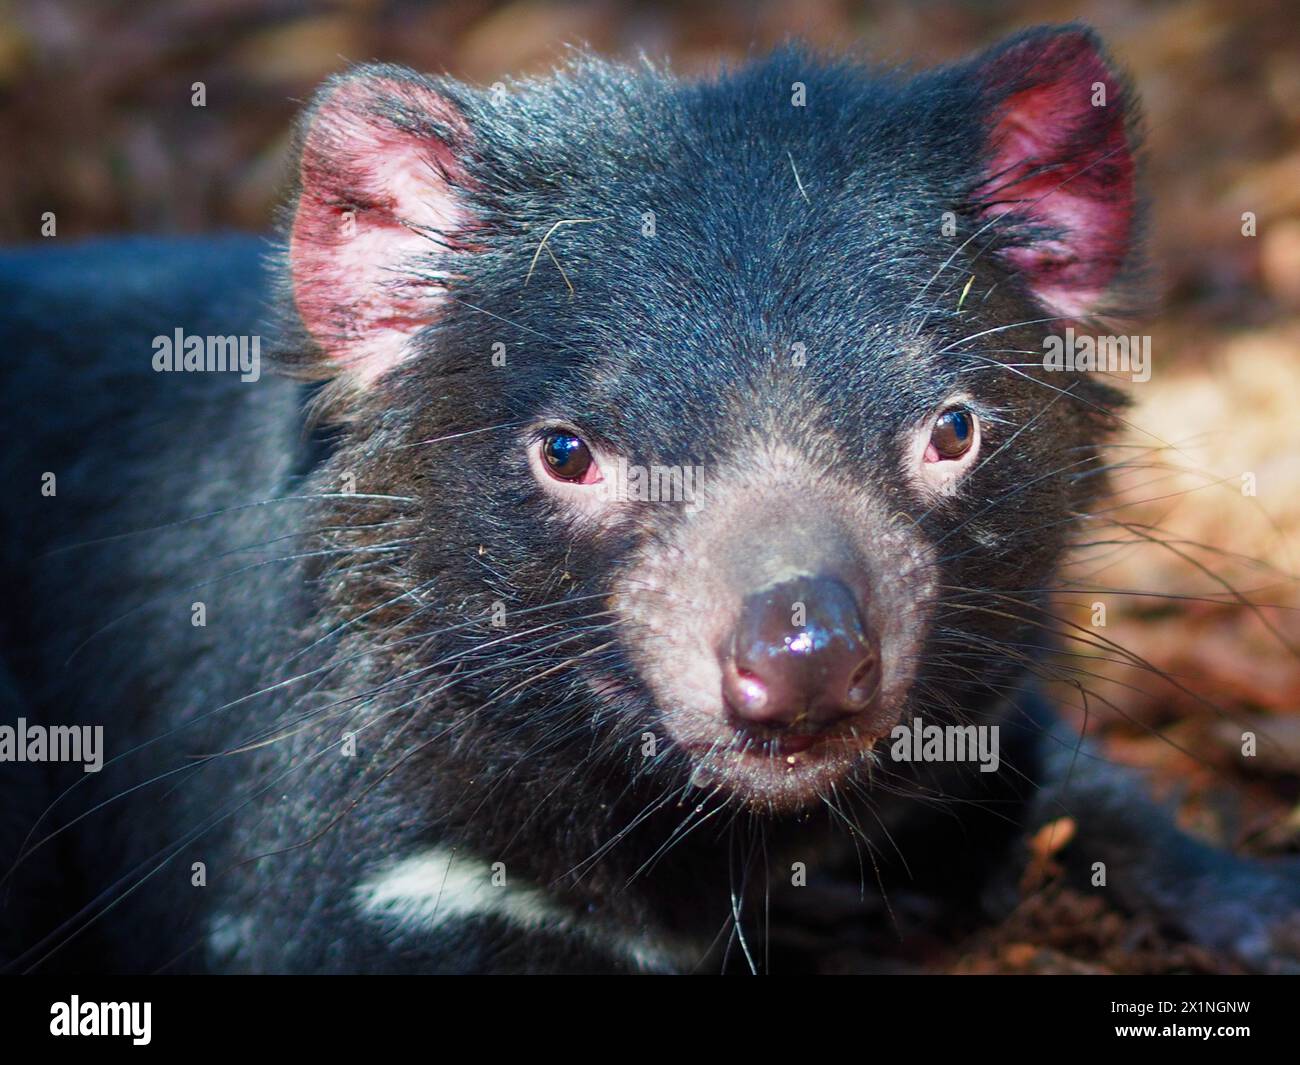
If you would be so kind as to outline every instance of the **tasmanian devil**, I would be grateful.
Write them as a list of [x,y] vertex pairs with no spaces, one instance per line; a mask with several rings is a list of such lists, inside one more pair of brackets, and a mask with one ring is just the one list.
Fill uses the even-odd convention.
[[[1044,369],[1043,337],[1131,306],[1139,272],[1134,100],[1091,31],[1074,26],[1027,31],[973,60],[907,78],[786,50],[702,82],[581,57],[552,78],[480,90],[387,65],[360,67],[325,84],[300,121],[281,240],[122,241],[6,253],[0,264],[6,380],[4,671],[3,951],[10,969],[289,971],[785,971],[908,964],[1009,897],[1026,833],[1068,814],[1076,832],[1062,856],[1116,902],[1253,969],[1296,965],[1300,869],[1224,854],[1185,835],[1049,712],[1039,686],[1053,659],[1048,594],[1077,527],[1095,509],[1121,396],[1094,372]],[[68,744],[92,745],[101,729],[99,771]]]

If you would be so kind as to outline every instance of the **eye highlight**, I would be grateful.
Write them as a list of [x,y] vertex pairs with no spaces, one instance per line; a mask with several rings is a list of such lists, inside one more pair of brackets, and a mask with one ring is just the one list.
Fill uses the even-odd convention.
[[970,451],[976,436],[976,417],[967,407],[954,407],[941,414],[933,426],[924,458],[926,462],[935,462],[957,460]]
[[551,429],[541,437],[541,457],[547,473],[557,480],[577,484],[590,484],[600,480],[599,471],[590,448],[583,439],[568,429]]

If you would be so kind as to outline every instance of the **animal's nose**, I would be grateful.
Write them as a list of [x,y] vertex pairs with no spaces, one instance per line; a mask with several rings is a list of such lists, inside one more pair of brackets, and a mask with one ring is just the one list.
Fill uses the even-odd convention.
[[864,622],[852,590],[833,576],[816,576],[785,580],[747,598],[742,604],[731,641],[722,648],[723,698],[735,722],[743,727],[818,732],[872,709],[878,700],[880,669],[878,645]]

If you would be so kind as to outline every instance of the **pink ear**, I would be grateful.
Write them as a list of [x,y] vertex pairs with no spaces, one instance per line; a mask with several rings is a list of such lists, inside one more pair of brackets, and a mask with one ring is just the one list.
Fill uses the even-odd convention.
[[350,74],[323,90],[307,119],[301,137],[298,196],[290,234],[290,275],[295,303],[304,326],[323,351],[332,371],[346,372],[365,385],[409,356],[409,337],[437,316],[446,277],[438,262],[469,221],[458,194],[464,178],[458,155],[469,135],[458,109],[420,76],[385,67]]
[[1031,33],[1009,44],[981,63],[978,72],[989,96],[1001,101],[996,107],[985,182],[976,193],[976,203],[985,219],[1013,212],[1012,245],[1002,252],[1041,302],[1056,314],[1081,318],[1094,310],[1128,258],[1134,235],[1136,209],[1135,168],[1129,137],[1129,98],[1121,79],[1108,67],[1091,32],[1070,27],[1063,30]]

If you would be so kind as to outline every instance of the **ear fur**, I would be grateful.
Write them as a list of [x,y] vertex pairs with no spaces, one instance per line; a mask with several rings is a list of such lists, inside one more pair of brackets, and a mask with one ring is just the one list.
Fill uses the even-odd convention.
[[448,278],[443,260],[447,251],[457,248],[470,217],[463,197],[465,174],[462,160],[472,140],[459,108],[438,83],[397,66],[360,67],[325,84],[299,123],[297,193],[291,209],[288,260],[292,299],[304,328],[319,350],[316,376],[346,375],[362,388],[410,355],[410,338],[437,316]]
[[1095,34],[1083,26],[1036,29],[1009,40],[973,62],[970,68],[990,106],[985,178],[973,195],[973,205],[980,219],[997,219],[999,251],[1045,308],[1065,317],[1083,318],[1101,310],[1108,290],[1130,260],[1137,242],[1136,111],[1128,85],[1107,58]]

